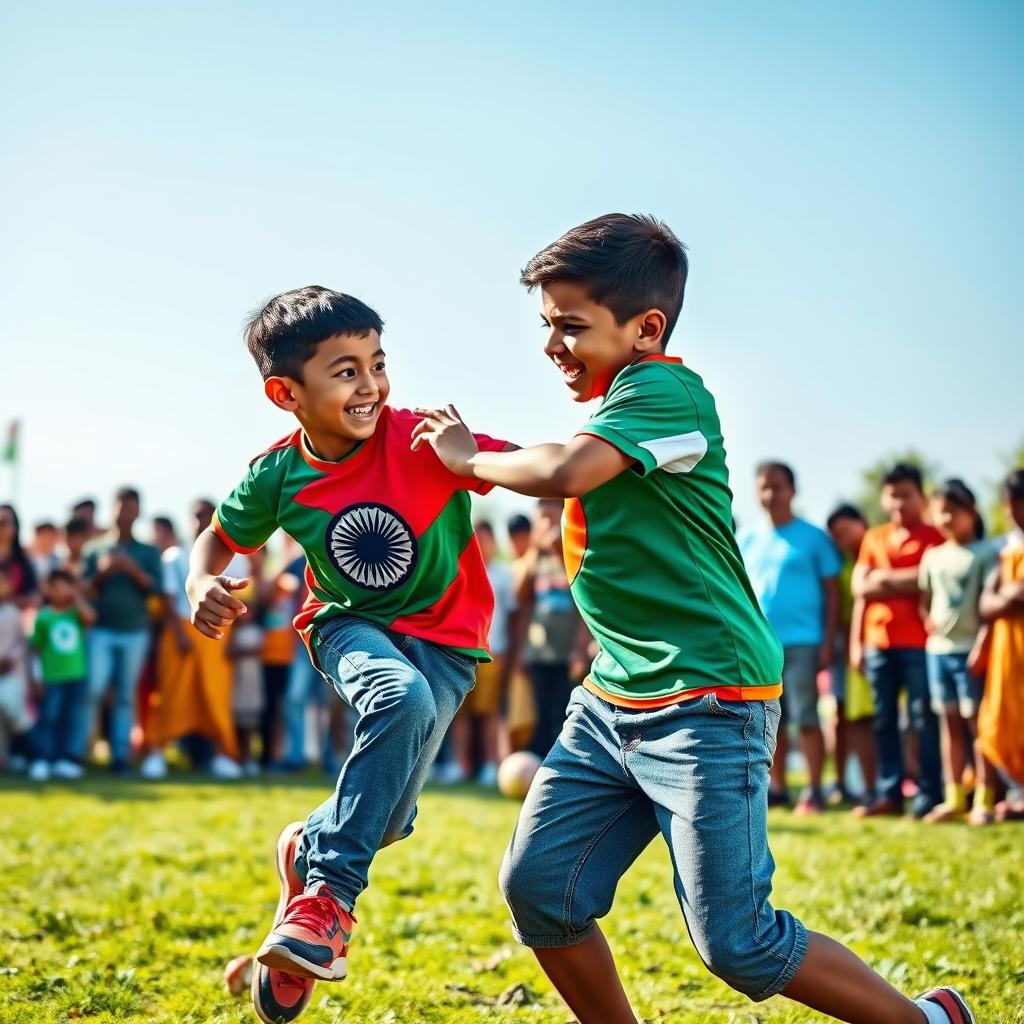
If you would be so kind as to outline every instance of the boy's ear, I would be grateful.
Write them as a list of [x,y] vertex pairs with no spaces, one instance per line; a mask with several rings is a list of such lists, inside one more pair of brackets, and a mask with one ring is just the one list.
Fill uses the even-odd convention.
[[264,387],[265,393],[272,403],[283,410],[289,412],[295,412],[299,404],[292,391],[293,382],[288,378],[274,376],[266,379]]
[[661,310],[655,308],[647,311],[638,318],[638,338],[634,345],[635,350],[642,353],[649,353],[660,351],[663,346],[667,329],[667,318]]

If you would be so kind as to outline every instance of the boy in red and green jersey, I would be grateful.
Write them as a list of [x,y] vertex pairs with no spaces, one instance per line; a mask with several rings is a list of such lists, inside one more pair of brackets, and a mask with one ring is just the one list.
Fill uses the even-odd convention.
[[755,598],[733,534],[724,445],[714,401],[699,376],[663,351],[681,309],[687,271],[685,249],[667,226],[653,218],[612,214],[576,227],[528,261],[521,282],[542,289],[545,350],[577,401],[604,400],[589,422],[570,441],[503,453],[481,450],[453,407],[426,411],[414,434],[417,447],[430,443],[453,472],[529,495],[567,499],[564,548],[574,597],[600,648],[588,680],[575,691],[561,735],[537,773],[502,865],[501,883],[518,939],[528,945],[581,1024],[636,1024],[598,921],[610,909],[620,877],[656,835],[662,834],[672,856],[676,893],[692,939],[706,966],[730,985],[757,1001],[780,993],[843,1021],[903,1024],[974,1024],[962,998],[950,988],[931,991],[915,1002],[904,997],[845,948],[769,904],[774,866],[767,840],[768,775],[779,726],[781,649]]
[[[301,427],[255,458],[239,485],[217,508],[210,528],[199,537],[192,555],[187,588],[197,630],[216,639],[245,608],[233,594],[248,583],[222,575],[233,553],[258,550],[279,527],[303,547],[309,595],[295,621],[317,667],[356,714],[353,748],[332,795],[304,821],[287,825],[278,840],[277,865],[282,894],[271,932],[256,955],[252,994],[256,1014],[268,1024],[295,1020],[307,1006],[316,980],[339,980],[347,974],[347,951],[354,924],[353,909],[377,850],[411,833],[417,799],[450,722],[474,682],[477,662],[486,660],[493,596],[471,524],[469,491],[489,488],[449,471],[428,445],[413,450],[413,432],[420,417],[388,406],[389,387],[380,339],[383,324],[375,312],[357,299],[316,286],[275,296],[250,319],[245,335],[273,403],[296,416]],[[503,450],[505,443],[478,434],[474,442],[484,450]]]

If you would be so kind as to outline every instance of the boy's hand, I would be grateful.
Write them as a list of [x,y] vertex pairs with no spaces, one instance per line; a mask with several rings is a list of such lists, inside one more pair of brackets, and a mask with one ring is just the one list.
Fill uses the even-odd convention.
[[414,411],[423,418],[413,431],[412,450],[417,450],[424,442],[432,445],[439,458],[446,467],[456,474],[469,477],[473,475],[469,462],[479,451],[476,441],[454,406],[449,404],[442,409],[427,409],[419,408]]
[[244,589],[250,585],[250,580],[223,576],[202,575],[195,577],[190,576],[186,583],[186,590],[192,610],[192,623],[201,634],[214,639],[221,639],[224,635],[221,628],[247,612],[246,604],[232,596],[231,592]]

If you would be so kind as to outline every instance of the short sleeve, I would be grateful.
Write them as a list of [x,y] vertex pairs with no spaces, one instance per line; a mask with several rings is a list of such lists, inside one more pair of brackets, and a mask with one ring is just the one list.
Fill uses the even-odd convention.
[[602,406],[580,432],[604,439],[637,463],[641,474],[646,476],[659,468],[671,473],[689,473],[697,466],[708,450],[708,440],[700,428],[697,407],[687,387],[661,364],[649,363],[627,368],[617,377]]
[[921,560],[918,567],[918,587],[921,592],[931,592],[930,575],[930,563],[929,552],[933,549],[926,549],[922,556]]
[[35,620],[33,631],[29,639],[30,646],[37,650],[41,650],[45,644],[47,633],[47,617],[43,611],[40,611]]
[[827,535],[817,529],[816,561],[820,578],[825,579],[832,579],[838,576],[842,568],[842,561],[834,545]]
[[180,577],[180,570],[176,558],[164,558],[161,563],[161,580],[163,593],[168,596],[177,596],[183,589],[183,582]]
[[876,552],[877,534],[873,529],[866,533],[862,542],[857,558],[856,565],[869,569],[877,568],[878,564]]
[[278,525],[275,511],[271,506],[261,486],[261,469],[265,460],[260,458],[250,466],[248,471],[236,488],[217,508],[213,516],[212,527],[220,539],[233,551],[240,554],[249,554],[261,548],[275,531]]
[[[473,433],[479,451],[499,452],[507,448],[508,442],[483,434]],[[474,480],[470,478],[463,477],[466,489],[471,490],[475,493],[483,495],[489,493],[495,485],[486,481]]]

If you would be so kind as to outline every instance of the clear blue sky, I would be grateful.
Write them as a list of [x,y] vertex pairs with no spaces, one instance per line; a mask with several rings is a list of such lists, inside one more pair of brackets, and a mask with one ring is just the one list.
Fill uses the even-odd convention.
[[1,420],[23,419],[20,502],[25,517],[64,516],[71,499],[91,492],[104,500],[123,481],[144,489],[147,513],[182,514],[193,495],[223,496],[253,454],[292,427],[266,400],[239,331],[246,312],[275,291],[316,282],[358,294],[383,314],[396,404],[455,400],[472,426],[525,443],[566,438],[585,418],[542,355],[537,302],[517,285],[517,271],[532,253],[576,222],[612,210],[653,212],[668,221],[691,249],[687,304],[672,347],[703,375],[719,401],[741,521],[752,517],[751,466],[765,455],[790,459],[802,480],[801,508],[815,519],[855,487],[860,467],[909,444],[978,485],[998,475],[999,456],[1021,437],[1024,108],[1024,5],[1016,3],[693,4],[673,3],[360,4],[321,3],[31,4],[0,2],[0,280]]

